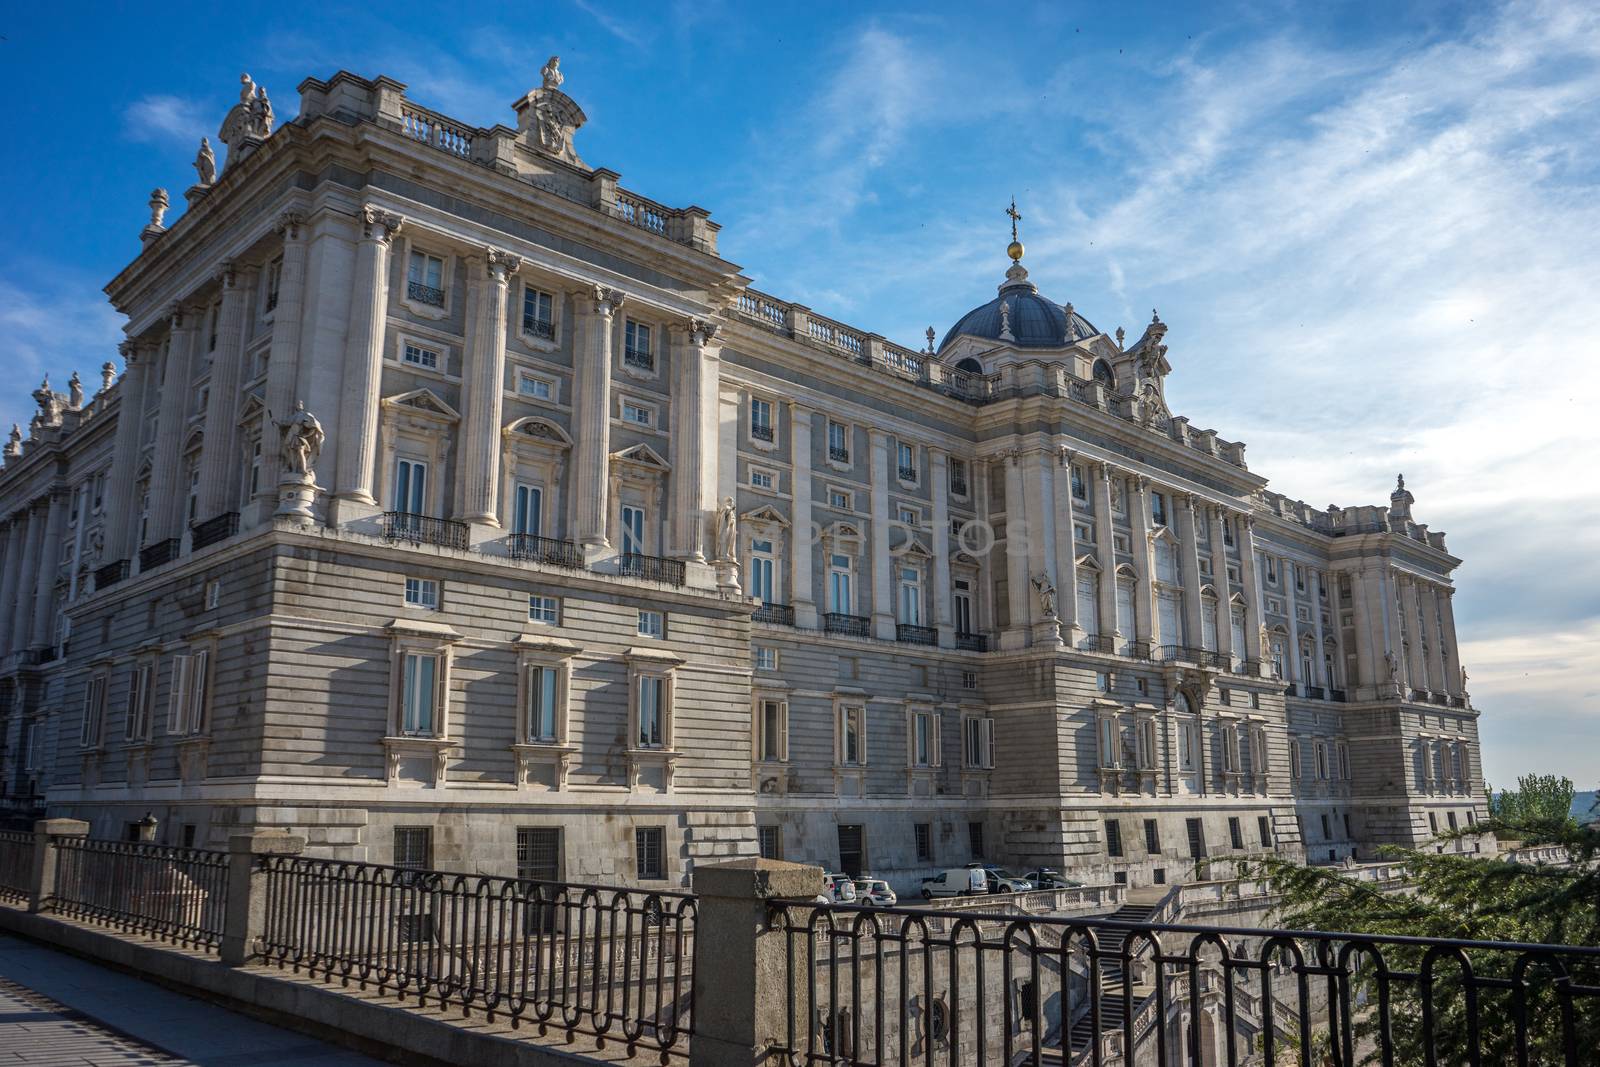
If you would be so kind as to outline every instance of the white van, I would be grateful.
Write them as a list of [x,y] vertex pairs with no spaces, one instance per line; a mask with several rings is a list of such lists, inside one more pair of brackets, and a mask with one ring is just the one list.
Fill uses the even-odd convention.
[[921,894],[924,899],[943,897],[973,895],[985,892],[987,887],[985,872],[976,868],[954,868],[944,870],[933,876],[923,879],[921,886]]

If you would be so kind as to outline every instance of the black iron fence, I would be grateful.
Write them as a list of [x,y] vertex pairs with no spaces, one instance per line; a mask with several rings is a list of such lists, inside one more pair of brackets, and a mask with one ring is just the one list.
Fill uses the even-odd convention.
[[171,538],[155,542],[142,548],[138,555],[141,572],[150,570],[178,558],[181,548],[179,539]]
[[214,950],[220,945],[226,911],[228,854],[224,852],[159,845],[151,843],[68,838],[56,839],[57,859],[51,907],[63,915],[104,923],[124,931],[144,934],[190,946]]
[[785,604],[763,604],[753,612],[752,618],[754,622],[786,626],[795,626],[794,606]]
[[239,512],[226,512],[191,527],[191,547],[195,552],[234,536],[239,530]]
[[1600,948],[1118,921],[1114,918],[1026,919],[1012,915],[776,902],[769,919],[785,941],[786,1021],[778,1062],[797,1064],[1124,1064],[1287,1064],[1350,1067],[1360,1064],[1591,1064],[1600,1030]]
[[103,565],[94,571],[95,590],[99,590],[107,588],[127,578],[129,574],[129,560],[119,560]]
[[329,980],[429,1002],[535,1024],[542,1035],[552,1030],[620,1040],[631,1054],[646,1050],[667,1057],[684,1051],[693,1028],[692,966],[695,932],[695,899],[688,894],[462,874],[290,856],[262,856],[257,861],[265,874],[266,917],[261,952],[268,961]]
[[824,632],[857,637],[871,637],[870,618],[831,612],[822,615]]
[[29,896],[34,858],[34,834],[23,831],[0,831],[0,899],[13,900],[26,900]]
[[470,532],[468,524],[423,514],[391,511],[383,513],[383,532],[386,540],[417,545],[428,544],[466,551],[470,546]]
[[620,556],[619,569],[621,574],[681,587],[685,581],[685,564],[678,560],[636,553],[625,553]]
[[580,548],[572,541],[551,538],[530,534],[512,534],[507,539],[508,554],[514,559],[534,561],[554,566],[575,570],[585,569],[584,557]]

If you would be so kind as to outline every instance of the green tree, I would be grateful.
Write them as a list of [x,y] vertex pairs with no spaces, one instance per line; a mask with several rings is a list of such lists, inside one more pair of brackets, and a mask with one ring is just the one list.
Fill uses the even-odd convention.
[[[1441,841],[1491,834],[1529,846],[1553,845],[1565,848],[1570,864],[1523,864],[1500,857],[1390,847],[1382,853],[1404,865],[1405,888],[1399,891],[1356,879],[1337,868],[1309,867],[1274,859],[1253,866],[1249,874],[1266,879],[1281,896],[1280,921],[1290,928],[1466,940],[1600,946],[1600,826],[1581,827],[1568,815],[1574,787],[1568,779],[1529,775],[1498,801],[1488,821],[1442,835]],[[1439,1063],[1468,1063],[1468,1000],[1459,967],[1445,957],[1434,965],[1432,1030]],[[1542,965],[1527,971],[1530,1063],[1562,1063],[1561,1005]],[[1482,1063],[1516,1063],[1515,1004],[1510,990],[1478,990],[1479,1049]],[[1398,1064],[1423,1063],[1424,1034],[1418,982],[1395,980],[1390,983],[1392,1035]],[[1573,999],[1579,1049],[1600,1048],[1600,999],[1580,996]],[[1476,977],[1512,978],[1520,954],[1475,949],[1469,955]],[[1424,960],[1423,948],[1384,947],[1385,967],[1418,973]],[[1354,983],[1370,1009],[1378,1002],[1376,961],[1357,958],[1360,969]],[[1566,959],[1577,983],[1593,987],[1600,981],[1600,958]],[[1380,1022],[1374,1010],[1362,1010],[1353,1025],[1358,1049],[1375,1038]]]

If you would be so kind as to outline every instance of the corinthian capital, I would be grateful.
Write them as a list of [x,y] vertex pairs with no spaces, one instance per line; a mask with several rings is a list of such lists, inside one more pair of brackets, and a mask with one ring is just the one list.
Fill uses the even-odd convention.
[[503,282],[519,271],[523,261],[522,257],[490,246],[485,251],[486,267],[490,278],[498,282]]
[[710,344],[714,338],[719,328],[718,324],[713,322],[696,318],[689,321],[687,329],[690,344],[699,347]]
[[300,212],[291,210],[282,213],[275,222],[275,232],[286,241],[296,241],[300,239],[304,218]]
[[235,287],[236,271],[236,264],[231,260],[224,260],[219,265],[214,277],[222,288],[231,289]]
[[600,285],[594,285],[592,297],[595,305],[595,309],[598,314],[609,317],[624,304],[625,294],[620,290]]
[[362,209],[363,237],[385,244],[390,243],[395,234],[401,230],[404,220],[402,216],[367,204]]

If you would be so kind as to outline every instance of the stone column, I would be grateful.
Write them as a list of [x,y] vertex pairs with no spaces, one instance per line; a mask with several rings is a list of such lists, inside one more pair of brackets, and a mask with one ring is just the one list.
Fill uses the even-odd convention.
[[940,647],[954,647],[954,633],[949,548],[949,487],[948,454],[944,449],[929,447],[929,468],[933,497],[930,547],[933,554],[933,614]]
[[262,427],[262,459],[254,522],[266,521],[277,508],[282,466],[277,431],[271,422],[285,420],[293,413],[298,396],[297,377],[301,342],[307,251],[304,220],[298,212],[289,211],[280,216],[276,229],[282,240],[282,255],[279,276],[277,305],[271,311],[273,324],[269,353],[268,371],[264,394],[267,418]]
[[[26,524],[23,512],[18,512],[7,521],[5,530],[4,555],[0,562],[4,574],[0,579],[0,623],[9,620],[13,615],[21,564],[22,547]],[[10,626],[2,626],[0,630],[0,657],[7,655],[12,649],[13,633]]]
[[256,944],[266,932],[267,908],[267,872],[257,863],[258,857],[300,855],[303,851],[307,839],[279,830],[270,830],[231,836],[229,840],[228,873],[228,893],[219,955],[222,963],[229,966],[243,966],[253,957]]
[[36,501],[26,506],[21,559],[16,585],[15,602],[12,607],[10,651],[14,653],[28,649],[32,642],[33,603],[35,593],[39,551],[44,532],[44,517],[38,513]]
[[1403,596],[1399,589],[1400,573],[1392,567],[1386,567],[1379,573],[1381,602],[1387,627],[1387,648],[1397,657],[1399,672],[1400,696],[1403,700],[1409,695],[1408,690],[1413,687],[1411,658],[1404,646],[1404,639],[1408,631],[1403,621],[1401,607]]
[[111,469],[108,476],[104,543],[100,562],[102,566],[129,559],[134,517],[135,476],[139,459],[145,385],[149,373],[150,353],[149,347],[125,341],[120,347],[125,363],[124,372],[115,386],[118,397],[118,421],[115,429]]
[[[712,323],[696,319],[672,326],[670,330],[674,381],[671,492],[672,507],[669,524],[670,554],[689,563],[704,564],[713,553],[708,551],[708,538],[716,508],[717,435],[713,418],[720,389],[720,349],[713,343],[718,328]],[[797,442],[800,430],[794,430]]]
[[[507,300],[509,280],[521,267],[522,258],[490,247],[483,254],[488,277],[469,284],[469,290],[476,290],[473,322],[466,348],[463,389],[464,408],[455,474],[456,509],[454,517],[460,521],[498,528],[498,482],[500,470],[502,406],[504,389]],[[477,265],[469,267],[469,279]]]
[[[1184,644],[1196,648],[1203,647],[1203,609],[1199,566],[1199,553],[1196,502],[1193,496],[1186,494],[1172,503],[1177,510],[1178,536],[1181,549],[1180,561],[1184,598],[1186,637]],[[1219,614],[1218,625],[1220,630],[1222,620]]]
[[1376,580],[1370,566],[1365,566],[1352,574],[1358,678],[1346,679],[1350,689],[1368,688],[1367,697],[1376,695],[1388,680],[1384,654],[1384,623],[1374,590]]
[[576,512],[576,536],[584,552],[586,562],[593,564],[610,553],[607,525],[609,510],[609,443],[613,316],[625,299],[620,291],[596,285],[590,290],[574,295],[573,302],[577,313],[575,357],[576,361],[573,458],[569,481]]
[[237,404],[242,368],[243,327],[247,287],[240,284],[238,273],[231,261],[221,264],[217,277],[223,292],[217,328],[217,346],[213,353],[209,397],[204,418],[204,439],[199,476],[199,496],[196,520],[202,523],[231,510],[230,476],[237,462]]
[[[813,977],[803,968],[806,955],[798,938],[791,958],[789,935],[782,924],[774,925],[770,902],[782,899],[811,900],[822,891],[822,869],[778,860],[746,859],[723,863],[697,865],[691,878],[697,911],[697,935],[693,993],[696,1003],[716,1007],[698,1012],[690,1059],[690,1067],[745,1067],[774,1061],[768,1050],[786,1039],[791,977],[797,989]],[[803,922],[799,911],[790,911],[789,923]]]
[[1343,609],[1340,597],[1341,574],[1330,570],[1326,575],[1330,586],[1328,602],[1334,640],[1334,669],[1327,679],[1328,688],[1347,689],[1353,687],[1354,681],[1349,676],[1344,634]]
[[[790,425],[792,429],[793,502],[788,545],[790,572],[791,601],[796,627],[815,629],[819,622],[815,598],[813,571],[813,544],[812,425],[813,411],[797,403],[790,403]],[[716,436],[707,438],[708,444],[714,444]]]
[[896,617],[894,606],[893,558],[891,552],[888,489],[896,474],[891,468],[893,461],[888,445],[888,433],[873,427],[869,432],[871,547],[872,592],[871,623],[874,637],[891,641],[896,639]]
[[60,839],[71,838],[79,839],[87,837],[90,824],[80,820],[57,818],[36,821],[34,825],[34,845],[28,892],[27,910],[31,913],[46,911],[55,893],[57,869],[60,852],[57,846]]
[[1288,661],[1286,665],[1288,681],[1295,686],[1297,693],[1304,695],[1304,685],[1309,683],[1302,676],[1299,653],[1298,612],[1298,598],[1295,580],[1295,569],[1298,564],[1284,556],[1278,563],[1285,591],[1289,633],[1287,641],[1286,654]]
[[1217,652],[1230,665],[1238,652],[1233,648],[1231,623],[1232,611],[1232,588],[1228,573],[1223,508],[1208,505],[1205,510],[1211,544],[1211,557],[1213,576],[1213,586],[1217,593]]
[[377,474],[382,370],[386,340],[392,239],[403,228],[403,217],[368,205],[361,210],[362,236],[358,249],[343,378],[343,390],[340,426],[344,438],[339,449],[333,521],[337,522],[377,511],[375,480]]
[[1119,633],[1116,605],[1116,560],[1110,489],[1111,469],[1106,463],[1099,463],[1095,469],[1095,520],[1097,557],[1100,567],[1098,602],[1100,635],[1113,644]]
[[1076,589],[1077,582],[1074,502],[1071,489],[1072,453],[1063,446],[1057,449],[1052,462],[1052,485],[1055,520],[1055,535],[1053,546],[1058,613],[1064,639],[1070,647],[1077,647],[1084,633],[1078,619]]
[[1439,618],[1440,612],[1437,586],[1430,582],[1419,584],[1420,607],[1424,619],[1423,632],[1427,646],[1427,664],[1430,682],[1429,689],[1436,694],[1454,694],[1445,666],[1442,637],[1440,633]]
[[1327,671],[1324,662],[1324,628],[1322,620],[1323,599],[1321,595],[1324,584],[1322,572],[1316,570],[1308,571],[1308,592],[1311,602],[1314,644],[1312,663],[1313,669],[1312,677],[1306,683],[1331,688],[1331,681],[1327,676]]
[[[48,516],[41,541],[38,559],[38,571],[32,622],[33,645],[41,647],[53,644],[51,621],[55,605],[54,591],[60,562],[60,546],[66,530],[71,493],[66,487],[58,487],[49,494]],[[80,521],[86,521],[86,516],[80,516]]]
[[[1136,578],[1133,601],[1135,617],[1135,641],[1145,646],[1155,643],[1175,645],[1185,644],[1181,635],[1157,634],[1155,579],[1151,537],[1149,501],[1150,481],[1141,475],[1126,478],[1125,503],[1130,523],[1130,547]],[[1114,561],[1115,556],[1113,550],[1113,593],[1115,589]]]
[[1462,673],[1463,666],[1459,657],[1456,628],[1453,615],[1453,588],[1446,587],[1439,590],[1442,625],[1442,649],[1448,652],[1448,662],[1446,666],[1446,684],[1451,695],[1465,697],[1469,695]]
[[[1053,645],[1061,643],[1060,610],[1062,592],[1057,574],[1055,547],[1057,536],[1053,470],[1056,458],[1047,450],[1041,449],[1029,453],[1024,470],[1028,547],[1029,595],[1035,621],[1031,629],[1033,644]],[[1042,575],[1057,589],[1055,617],[1046,617],[1037,591],[1031,584],[1032,579]]]
[[1025,490],[1021,451],[1013,449],[1004,455],[1006,532],[1005,551],[1007,567],[1009,625],[1001,635],[1001,649],[1021,648],[1027,644],[1031,618],[1031,584],[1028,569],[1028,542],[1033,533],[1026,519]]
[[1249,513],[1239,513],[1238,518],[1238,545],[1245,603],[1245,658],[1258,664],[1258,672],[1262,657],[1261,638],[1262,632],[1261,593],[1255,558],[1253,520]]
[[149,544],[183,536],[183,491],[180,475],[181,454],[189,395],[191,360],[202,315],[198,310],[174,305],[171,311],[171,327],[162,377],[150,482],[151,511]]

